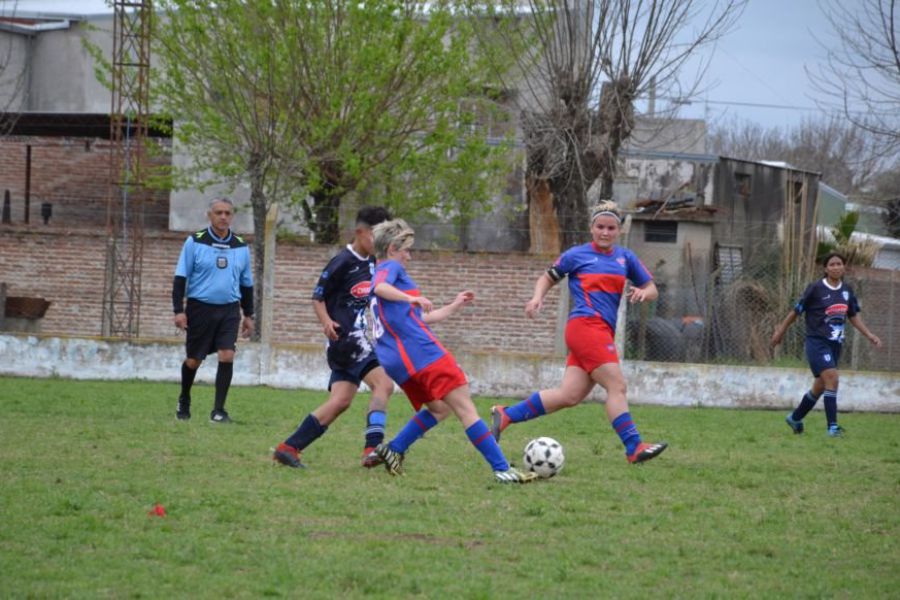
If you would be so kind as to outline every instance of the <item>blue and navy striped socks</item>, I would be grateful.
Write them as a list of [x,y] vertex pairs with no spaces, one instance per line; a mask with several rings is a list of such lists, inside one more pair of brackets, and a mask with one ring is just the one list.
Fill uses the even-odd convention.
[[417,440],[438,423],[437,419],[426,409],[422,409],[412,417],[389,444],[391,449],[402,454]]
[[386,413],[383,411],[370,411],[367,416],[367,421],[365,435],[365,448],[373,448],[383,442],[386,426]]
[[480,419],[467,428],[465,432],[471,442],[482,455],[486,461],[490,464],[493,471],[507,471],[509,468],[509,464],[485,422]]
[[529,420],[544,415],[546,411],[540,396],[539,392],[535,392],[525,400],[504,409],[507,416],[511,422],[516,423]]
[[795,421],[799,422],[813,409],[819,397],[813,394],[812,390],[808,390],[802,399],[800,403],[790,416]]
[[624,412],[612,421],[612,426],[620,438],[626,449],[626,455],[630,455],[634,453],[637,447],[642,441],[638,431],[629,412]]

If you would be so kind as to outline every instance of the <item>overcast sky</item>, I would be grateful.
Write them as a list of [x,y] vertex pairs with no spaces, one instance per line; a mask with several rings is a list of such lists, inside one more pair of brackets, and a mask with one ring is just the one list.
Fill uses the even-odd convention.
[[[718,123],[724,123],[735,117],[756,122],[767,127],[785,127],[798,124],[804,116],[819,116],[824,115],[815,105],[813,88],[803,66],[815,72],[825,56],[825,51],[815,38],[827,43],[833,43],[834,35],[816,0],[750,0],[736,28],[705,54],[712,59],[703,86],[706,91],[694,104],[681,108],[680,116],[707,119],[711,127]],[[87,15],[111,12],[102,0],[0,0],[0,10],[16,4],[19,13],[32,12],[58,12]],[[861,4],[861,0],[844,0],[845,4]]]
[[[824,63],[826,52],[816,40],[834,45],[834,34],[816,0],[750,0],[736,28],[707,53],[711,58],[705,86],[707,90],[697,102],[681,111],[682,117],[707,118],[711,125],[734,118],[756,122],[766,127],[784,127],[798,124],[804,116],[824,116],[815,103],[815,91],[803,67],[818,73],[817,65]],[[860,4],[860,0],[844,0],[845,4]]]

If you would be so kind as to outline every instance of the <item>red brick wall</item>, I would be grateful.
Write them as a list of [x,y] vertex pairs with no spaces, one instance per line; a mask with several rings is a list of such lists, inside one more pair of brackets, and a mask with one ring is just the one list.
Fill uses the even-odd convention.
[[[41,203],[48,202],[53,204],[51,222],[71,227],[92,226],[105,226],[108,193],[110,150],[109,143],[103,140],[84,138],[9,137],[0,139],[0,202],[6,190],[10,190],[12,223],[24,223],[27,155],[27,145],[31,147],[30,201],[30,224],[42,224]],[[164,190],[151,191],[144,210],[146,226],[153,229],[166,229],[168,225],[168,192]],[[157,160],[151,160],[152,165],[170,163],[168,141],[161,148],[164,152]]]
[[[475,304],[433,328],[444,344],[451,350],[502,350],[506,352],[552,353],[558,290],[551,290],[542,316],[532,322],[524,317],[523,309],[532,292],[534,281],[550,262],[549,258],[522,254],[460,253],[416,250],[409,271],[427,297],[439,306],[451,301],[463,288],[476,291]],[[100,335],[106,242],[102,230],[68,229],[51,226],[0,226],[0,282],[6,282],[8,295],[43,297],[53,302],[41,324],[41,333],[59,335]],[[281,343],[321,343],[323,339],[309,297],[320,272],[336,249],[329,247],[280,244],[276,252],[274,340]],[[174,269],[184,238],[184,234],[147,232],[144,243],[140,332],[142,338],[179,338],[171,320],[171,283]]]

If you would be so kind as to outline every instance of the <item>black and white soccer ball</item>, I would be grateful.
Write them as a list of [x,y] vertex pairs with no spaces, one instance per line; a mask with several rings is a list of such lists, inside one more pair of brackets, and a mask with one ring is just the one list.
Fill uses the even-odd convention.
[[563,447],[560,443],[550,437],[539,437],[528,442],[525,448],[523,459],[524,466],[527,471],[535,472],[540,478],[549,478],[554,476],[562,469],[565,459]]

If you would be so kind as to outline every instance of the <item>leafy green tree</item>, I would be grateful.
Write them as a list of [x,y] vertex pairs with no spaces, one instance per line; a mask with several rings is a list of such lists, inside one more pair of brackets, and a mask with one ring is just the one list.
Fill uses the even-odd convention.
[[157,87],[163,105],[178,121],[177,136],[190,147],[197,171],[208,170],[231,180],[249,178],[256,231],[270,201],[294,203],[319,242],[337,242],[340,203],[353,192],[410,216],[429,208],[469,206],[462,218],[477,212],[499,187],[500,177],[508,168],[508,142],[488,138],[481,123],[500,108],[488,92],[492,83],[485,78],[480,56],[470,51],[477,21],[466,19],[448,2],[427,3],[392,0],[349,2],[334,0],[276,0],[266,3],[225,0],[214,5],[190,0],[161,0],[158,6],[163,18],[153,32],[163,77]]
[[[354,192],[369,202],[387,205],[407,217],[432,208],[464,220],[484,207],[508,170],[509,144],[501,139],[488,139],[483,124],[499,107],[482,64],[485,55],[471,52],[476,29],[488,23],[467,18],[449,2],[412,2],[404,0],[274,0],[270,2],[175,0],[158,0],[152,50],[159,64],[152,87],[156,103],[176,122],[175,137],[190,153],[194,170],[179,174],[196,183],[198,174],[211,172],[222,181],[249,182],[254,225],[255,278],[263,281],[264,218],[272,202],[296,206],[319,243],[336,243],[339,236],[338,219],[341,203]],[[257,301],[262,305],[261,286],[257,286]]]

